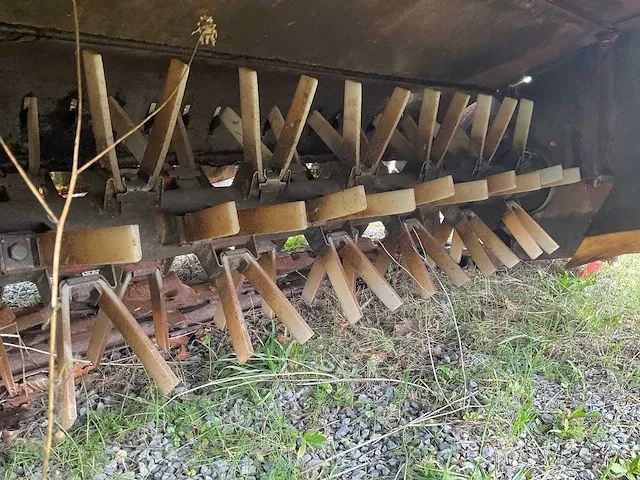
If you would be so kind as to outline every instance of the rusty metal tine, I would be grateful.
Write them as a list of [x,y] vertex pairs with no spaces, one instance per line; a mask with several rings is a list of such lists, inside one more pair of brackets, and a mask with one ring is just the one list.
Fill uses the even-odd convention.
[[[276,281],[276,254],[275,250],[271,250],[261,254],[258,260],[259,264],[274,282]],[[275,318],[275,314],[263,297],[261,307],[263,312],[266,317],[271,319]]]
[[261,127],[258,84],[258,80],[256,71],[242,67],[239,70],[240,105],[242,124],[243,153],[245,162],[249,164],[257,173],[260,182],[264,182],[266,179],[264,172],[261,144]]
[[367,285],[389,310],[394,311],[402,305],[402,300],[373,264],[349,237],[345,237],[344,260],[350,262]]
[[70,308],[70,299],[71,287],[66,284],[61,287],[61,304],[59,320],[56,339],[56,373],[59,380],[59,390],[60,394],[58,403],[61,427],[66,430],[70,428],[76,420],[77,415],[74,380],[74,368],[72,348]]
[[182,115],[178,114],[176,121],[176,124],[170,145],[175,151],[178,162],[181,167],[192,169],[196,169],[196,164],[191,144],[185,124]]
[[476,215],[473,211],[470,210],[465,213],[469,219],[469,223],[476,234],[490,252],[494,254],[498,261],[505,265],[506,267],[511,268],[518,264],[520,260],[506,244],[495,234],[493,230]]
[[[6,352],[1,335],[0,338],[0,374],[6,389],[10,396],[14,397],[17,393],[16,386],[13,377],[9,359]],[[9,306],[4,304],[0,303],[0,329],[3,330],[13,325],[17,331],[16,316]],[[0,288],[0,299],[2,295],[2,288]]]
[[[270,111],[268,117],[269,122],[270,126],[275,138],[276,142],[279,142],[280,136],[285,124],[285,120],[280,110],[276,105]],[[293,157],[297,165],[302,163],[298,152],[295,149]],[[263,161],[268,165],[271,160],[271,155],[266,159],[263,152]]]
[[[110,113],[105,74],[101,55],[88,50],[83,50],[83,58],[85,75],[92,125],[97,151],[102,151],[114,143],[113,131]],[[117,191],[122,192],[126,191],[121,177],[116,150],[112,148],[101,160],[102,166],[109,169]]]
[[167,317],[167,311],[166,300],[164,294],[164,284],[160,270],[156,269],[153,273],[147,276],[149,285],[153,316],[154,332],[157,344],[160,349],[166,352],[170,351],[169,338],[169,329]]
[[505,97],[500,106],[498,112],[491,125],[488,131],[485,142],[485,146],[483,150],[483,155],[487,160],[491,161],[497,150],[509,125],[518,102],[517,100],[509,97]]
[[488,276],[495,274],[496,270],[495,266],[487,254],[475,233],[471,227],[466,217],[462,216],[460,220],[455,224],[455,229],[471,256],[474,262],[483,275]]
[[405,231],[401,235],[399,239],[402,257],[401,264],[410,274],[420,288],[420,294],[421,298],[425,299],[431,296],[435,291],[435,287],[429,275],[428,270],[425,264],[414,246],[409,233]]
[[359,213],[365,211],[367,207],[367,197],[364,186],[360,185],[333,193],[314,199],[306,201],[306,207],[308,218],[311,223],[323,222],[340,218]]
[[286,117],[286,121],[282,130],[272,157],[272,162],[281,169],[280,176],[281,181],[285,179],[308,116],[315,94],[319,80],[302,74],[300,78]]
[[351,80],[345,80],[344,95],[344,113],[342,134],[343,138],[344,157],[347,164],[360,170],[362,126],[361,118],[362,112],[362,83]]
[[[108,98],[111,120],[113,129],[118,137],[124,136],[128,132],[134,128],[136,124],[131,119],[115,98],[110,96]],[[144,134],[139,129],[127,137],[123,143],[140,163],[144,157],[144,153],[147,147],[148,142]]]
[[398,238],[389,236],[382,242],[383,247],[379,251],[374,264],[376,268],[381,274],[385,275],[387,271],[390,264],[393,260],[390,256],[394,256],[397,253],[399,242]]
[[266,302],[272,308],[276,315],[285,325],[293,337],[300,343],[304,343],[314,335],[313,331],[307,324],[296,309],[289,301],[268,274],[252,256],[248,254],[246,257],[247,265],[242,273]]
[[518,112],[516,117],[515,128],[514,128],[512,144],[520,159],[525,152],[530,129],[534,106],[534,101],[522,98],[519,102]]
[[[244,125],[242,119],[235,111],[228,107],[226,107],[220,116],[220,121],[222,125],[224,125],[235,140],[240,146],[244,147],[244,142],[243,131]],[[264,143],[260,142],[260,153],[262,161],[263,162],[268,164],[271,160],[273,154]],[[264,178],[264,171],[263,176]]]
[[[60,264],[65,266],[82,265],[100,265],[138,263],[142,258],[142,242],[138,225],[121,225],[101,228],[96,228],[80,230],[68,230],[64,232]],[[38,235],[40,247],[42,253],[41,258],[43,264],[49,266],[53,265],[53,257],[55,242],[55,231],[50,231]]]
[[353,267],[349,262],[344,262],[343,267],[349,290],[354,294],[356,293],[356,279],[357,273]]
[[455,263],[458,264],[461,262],[464,246],[461,238],[458,232],[454,230],[449,252],[450,256]]
[[244,209],[238,211],[238,216],[240,228],[240,235],[255,235],[275,233],[292,232],[305,230],[308,226],[308,220],[307,216],[306,205],[304,201],[290,202]]
[[29,97],[27,109],[27,123],[28,145],[28,173],[32,176],[37,176],[40,170],[41,160],[40,138],[39,125],[38,108],[37,97]]
[[475,110],[470,138],[469,149],[469,153],[476,158],[481,159],[483,156],[484,147],[491,113],[492,99],[491,95],[478,94],[475,106]]
[[227,260],[223,259],[222,269],[216,279],[216,286],[219,296],[219,300],[223,310],[232,345],[239,363],[244,363],[250,358],[253,353],[253,348],[242,310],[239,301],[231,270]]
[[17,395],[17,390],[12,373],[11,366],[4,345],[3,341],[0,335],[0,374],[4,385],[10,397],[13,397]]
[[435,232],[434,236],[433,236],[438,245],[442,247],[446,246],[447,242],[451,236],[454,230],[454,228],[448,220],[444,219],[439,225]]
[[396,87],[386,104],[369,146],[362,162],[366,166],[371,167],[373,171],[376,171],[401,118],[409,99],[411,92],[400,87]]
[[512,201],[507,203],[515,213],[522,226],[526,229],[536,242],[547,254],[551,254],[561,247],[557,244],[553,239],[522,207],[515,202]]
[[439,130],[433,141],[431,153],[431,160],[437,163],[438,168],[441,166],[450,144],[455,134],[461,119],[471,96],[458,90],[453,96]]
[[318,110],[312,111],[307,120],[308,124],[323,141],[327,146],[342,162],[347,163],[344,154],[344,145],[343,138],[323,116]]
[[[150,189],[155,185],[163,166],[176,125],[177,118],[180,114],[181,105],[189,73],[189,66],[176,59],[172,59],[170,64],[162,94],[161,104],[170,99],[167,104],[156,116],[149,137],[143,160],[141,162],[140,170],[148,179],[147,185]],[[170,97],[177,86],[177,91],[174,96]]]
[[455,188],[452,175],[447,175],[437,179],[420,183],[414,186],[415,201],[418,206],[432,203],[450,198],[455,195]]
[[418,128],[416,136],[414,140],[415,153],[423,162],[429,162],[431,157],[431,153],[435,127],[441,94],[439,90],[428,89],[424,89],[418,123]]
[[[222,330],[226,327],[226,318],[224,313],[224,309],[219,304],[216,309],[214,315],[213,321],[216,326]],[[245,279],[243,275],[236,271],[232,271],[232,278],[236,293],[239,293],[240,289],[241,289]]]
[[[89,341],[86,354],[87,359],[91,362],[94,367],[99,366],[101,362],[109,335],[113,327],[113,324],[103,309],[99,309]],[[127,272],[117,287],[115,291],[118,298],[122,299],[129,285],[133,276],[133,272]]]
[[162,356],[136,320],[108,284],[103,280],[99,280],[98,285],[101,292],[99,303],[100,308],[103,309],[114,325],[120,332],[135,354],[139,358],[147,372],[157,383],[161,391],[167,394],[181,382],[170,368]]
[[428,232],[425,227],[421,225],[416,229],[416,233],[424,250],[426,255],[443,271],[454,285],[460,286],[466,283],[469,279],[462,269],[450,256],[445,250],[443,246]]
[[[342,263],[333,242],[329,241],[329,247],[322,257],[329,280],[338,299],[346,319],[353,325],[363,316],[355,294],[355,272],[352,266],[347,262]],[[346,269],[349,269],[352,273],[348,274]]]
[[535,240],[521,222],[515,211],[510,208],[508,208],[502,219],[509,232],[530,258],[535,259],[544,253]]
[[316,257],[308,275],[306,282],[301,295],[307,304],[312,305],[317,295],[318,291],[327,272],[324,262],[322,257]]

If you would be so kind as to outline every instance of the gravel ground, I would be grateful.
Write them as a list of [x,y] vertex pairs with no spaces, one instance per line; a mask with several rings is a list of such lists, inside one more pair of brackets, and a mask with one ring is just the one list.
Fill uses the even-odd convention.
[[[509,327],[498,315],[513,315],[518,297],[510,291],[510,297],[493,310],[483,309],[489,320],[473,315],[469,324],[462,324],[462,352],[454,335],[439,337],[426,348],[422,334],[394,316],[380,316],[381,304],[361,298],[365,314],[357,329],[334,325],[326,317],[335,306],[330,296],[322,296],[314,311],[298,305],[315,330],[318,338],[299,349],[275,341],[271,321],[256,311],[246,315],[258,356],[242,368],[235,365],[226,335],[205,329],[180,350],[185,354],[178,368],[185,383],[174,392],[180,396],[169,404],[150,386],[142,370],[132,364],[127,352],[111,352],[109,366],[77,388],[79,420],[71,441],[65,441],[55,448],[52,478],[133,479],[309,479],[324,478],[361,479],[377,478],[454,479],[599,479],[612,460],[623,461],[640,456],[640,390],[638,379],[638,326],[626,331],[621,320],[608,330],[598,330],[595,338],[606,336],[617,353],[631,346],[629,356],[610,360],[610,364],[627,363],[626,368],[609,368],[603,365],[612,351],[602,351],[599,358],[587,356],[587,347],[575,351],[574,335],[558,342],[544,356],[506,355],[498,348],[493,356],[484,352],[471,328],[485,322],[506,335]],[[25,440],[39,441],[44,427],[41,398],[32,404],[32,417],[20,426],[20,439],[5,453],[0,475],[11,480],[40,478],[39,454],[26,457],[15,450]],[[464,299],[499,298],[504,292],[494,292],[481,276],[474,279],[477,285],[469,288]],[[496,278],[495,289],[513,281],[529,295],[533,270],[524,270],[519,277]],[[575,370],[573,380],[548,373],[562,355],[569,355],[565,367]],[[550,318],[552,306],[542,299],[535,305],[525,296],[521,301]],[[526,346],[524,339],[513,335],[492,344]],[[308,434],[322,434],[319,444],[301,448]],[[432,302],[449,316],[451,304],[443,297]],[[437,312],[431,321],[435,329],[450,325]],[[179,267],[197,275],[197,268],[190,262]],[[528,336],[543,335],[529,324]],[[270,376],[270,381],[251,380],[255,376]],[[523,369],[531,358],[540,364]],[[405,299],[424,308],[422,300]],[[296,374],[304,374],[304,380],[294,380]],[[438,372],[436,384],[430,372]],[[597,296],[584,298],[596,303]]]
[[[570,389],[535,375],[533,409],[539,413],[523,433],[514,439],[507,430],[493,430],[475,419],[487,414],[487,408],[476,405],[464,410],[465,414],[452,412],[464,406],[460,401],[437,409],[418,392],[387,382],[355,383],[348,402],[332,399],[318,408],[317,386],[280,385],[262,399],[243,394],[219,405],[219,409],[203,410],[201,420],[206,428],[216,428],[231,438],[240,431],[250,432],[250,436],[277,435],[264,427],[273,416],[284,418],[288,426],[299,432],[316,430],[327,436],[322,448],[309,449],[297,459],[294,451],[283,453],[301,473],[298,478],[341,478],[354,479],[415,477],[415,462],[429,458],[429,465],[447,465],[464,478],[515,478],[529,471],[536,478],[563,479],[597,479],[609,461],[616,456],[627,458],[640,454],[640,405],[620,390],[615,376],[605,370],[586,370],[584,386],[575,385]],[[165,424],[150,421],[123,437],[107,442],[105,464],[101,471],[91,476],[94,480],[139,478],[159,480],[178,479],[227,479],[290,478],[269,475],[277,465],[273,457],[250,441],[245,454],[231,458],[227,455],[199,460],[195,452],[199,439],[188,434],[177,443],[175,432]],[[598,425],[596,434],[586,439],[565,438],[550,431],[556,420],[554,413],[560,410],[573,410],[581,403],[588,412],[598,412],[601,416],[591,422]],[[112,393],[100,394],[93,388],[86,391],[78,389],[79,430],[86,425],[87,415],[121,407],[121,398]],[[205,368],[207,352],[195,343],[190,346],[189,369],[198,372]],[[39,478],[39,466],[33,465],[31,470],[19,465],[13,472],[2,472],[9,480]],[[436,348],[436,366],[455,363],[455,353]],[[36,421],[27,426],[27,436],[38,438],[47,421]],[[481,394],[472,378],[468,383],[471,398]],[[54,472],[53,478],[70,478],[67,472]],[[128,394],[134,397],[139,393],[137,384]],[[493,472],[487,477],[473,477],[480,472]],[[187,387],[180,387],[177,392],[184,392]],[[111,360],[119,360],[116,353]]]
[[41,301],[41,297],[34,282],[19,282],[19,283],[8,285],[2,288],[2,294],[0,303],[4,303],[13,308],[17,308],[37,306]]

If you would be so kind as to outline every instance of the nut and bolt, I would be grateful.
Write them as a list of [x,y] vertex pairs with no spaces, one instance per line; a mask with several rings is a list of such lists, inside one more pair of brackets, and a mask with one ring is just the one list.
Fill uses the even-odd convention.
[[21,243],[15,243],[8,248],[8,253],[11,259],[17,261],[22,261],[28,258],[29,252],[29,247]]

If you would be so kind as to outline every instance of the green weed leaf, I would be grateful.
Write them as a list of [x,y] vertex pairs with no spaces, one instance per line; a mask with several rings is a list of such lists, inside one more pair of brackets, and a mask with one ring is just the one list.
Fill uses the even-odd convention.
[[327,439],[325,435],[319,432],[311,431],[307,431],[303,436],[303,442],[314,448],[321,448],[325,443]]

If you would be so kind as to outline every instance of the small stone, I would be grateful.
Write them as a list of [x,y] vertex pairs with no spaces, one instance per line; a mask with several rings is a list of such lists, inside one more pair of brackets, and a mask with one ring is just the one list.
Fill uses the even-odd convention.
[[138,465],[139,475],[144,478],[150,475],[150,472],[146,464],[142,462],[141,461]]
[[492,459],[495,453],[495,449],[492,446],[488,445],[485,445],[482,450],[482,455],[487,459]]
[[360,403],[369,403],[371,400],[368,396],[364,394],[360,394],[358,397],[357,401]]
[[582,448],[581,448],[578,455],[584,460],[585,460],[589,461],[591,458],[590,450],[585,447]]
[[451,446],[448,442],[444,441],[443,441],[439,443],[439,450],[442,451],[442,452],[451,450],[452,447]]

